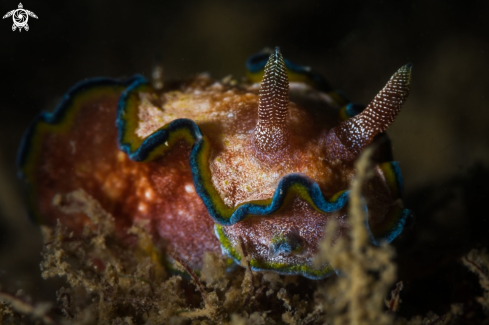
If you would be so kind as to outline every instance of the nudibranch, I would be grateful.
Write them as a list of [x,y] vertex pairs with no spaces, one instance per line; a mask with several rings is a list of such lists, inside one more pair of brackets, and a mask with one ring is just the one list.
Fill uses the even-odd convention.
[[117,231],[121,236],[134,224],[143,220],[157,247],[173,251],[197,269],[201,266],[203,252],[221,251],[239,263],[245,247],[252,270],[266,270],[286,274],[299,274],[312,279],[324,278],[334,271],[330,265],[315,266],[313,261],[328,221],[337,220],[337,237],[345,235],[349,228],[347,210],[349,182],[356,176],[353,163],[363,149],[375,144],[375,174],[363,188],[368,218],[367,226],[373,243],[390,242],[400,234],[409,214],[402,204],[402,179],[398,163],[393,161],[389,142],[383,132],[392,123],[408,95],[411,75],[411,64],[405,65],[396,72],[368,106],[350,103],[342,93],[333,90],[325,80],[308,69],[285,60],[277,47],[272,53],[260,53],[250,58],[247,64],[249,82],[240,83],[212,81],[207,75],[199,75],[182,82],[165,83],[163,88],[153,86],[139,75],[124,81],[100,78],[83,81],[69,90],[52,113],[41,113],[25,133],[18,155],[20,174],[28,182],[31,213],[41,224],[54,225],[58,220],[69,229],[78,233],[90,220],[85,214],[66,214],[52,204],[56,196],[82,189],[99,202],[103,208],[115,218]]

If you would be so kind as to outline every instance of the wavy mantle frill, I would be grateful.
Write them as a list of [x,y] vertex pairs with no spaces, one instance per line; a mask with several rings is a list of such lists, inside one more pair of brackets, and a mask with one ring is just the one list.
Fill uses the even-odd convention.
[[347,201],[347,191],[342,191],[330,198],[325,198],[316,182],[301,174],[289,174],[280,180],[272,198],[264,200],[260,200],[243,203],[234,208],[228,207],[223,201],[212,183],[209,165],[210,144],[195,122],[189,119],[176,119],[157,130],[145,139],[141,139],[135,136],[137,117],[137,110],[138,92],[146,91],[149,87],[143,78],[132,83],[122,94],[118,106],[117,124],[119,135],[119,146],[133,161],[150,161],[162,156],[178,141],[184,140],[192,147],[189,160],[196,190],[203,201],[210,215],[216,223],[226,226],[236,223],[250,216],[260,216],[272,214],[278,210],[293,197],[297,196],[308,203],[318,211],[327,213],[339,210],[344,207]]
[[119,94],[126,88],[134,83],[144,79],[141,75],[136,75],[128,79],[122,80],[102,77],[87,79],[78,83],[68,90],[58,103],[53,112],[42,112],[32,121],[22,137],[17,155],[18,177],[26,181],[28,188],[28,213],[31,218],[38,223],[42,223],[42,217],[37,210],[34,203],[37,195],[37,182],[35,170],[40,163],[39,159],[42,148],[41,144],[44,138],[49,134],[60,134],[68,132],[76,115],[82,107],[82,103],[92,100],[94,93],[101,94]]
[[[142,78],[133,82],[122,94],[118,104],[117,124],[119,135],[119,146],[133,161],[150,161],[162,156],[176,143],[181,140],[185,141],[192,147],[189,160],[195,188],[205,205],[209,214],[216,223],[225,226],[234,224],[250,216],[263,216],[272,214],[288,203],[292,198],[297,197],[308,203],[311,207],[320,212],[329,213],[342,209],[348,201],[348,191],[341,191],[328,198],[323,195],[318,184],[310,178],[300,173],[289,174],[281,178],[272,197],[265,200],[259,200],[242,203],[234,208],[227,206],[212,183],[209,165],[210,145],[208,140],[195,122],[189,119],[176,119],[160,128],[144,139],[136,137],[138,93],[148,91],[151,86]],[[406,219],[409,214],[408,210],[399,208],[392,211],[384,224],[377,226],[372,232],[372,243],[379,244],[386,241],[390,242],[401,233]],[[397,162],[388,162],[380,166],[392,191],[400,198],[403,182],[401,173]]]

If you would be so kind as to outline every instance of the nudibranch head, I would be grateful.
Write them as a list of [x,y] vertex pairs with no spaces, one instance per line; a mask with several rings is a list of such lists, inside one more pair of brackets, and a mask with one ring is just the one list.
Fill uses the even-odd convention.
[[[54,196],[81,188],[95,199],[115,218],[118,231],[122,234],[132,224],[144,220],[158,247],[174,251],[196,268],[201,266],[203,252],[220,248],[238,263],[243,257],[242,247],[246,248],[252,270],[268,270],[286,274],[298,274],[314,279],[323,278],[334,272],[330,265],[315,266],[312,262],[327,223],[334,219],[339,225],[332,241],[347,234],[349,227],[346,205],[348,201],[348,186],[355,173],[353,162],[363,148],[378,141],[375,174],[365,185],[364,193],[368,218],[368,227],[374,244],[393,240],[401,232],[409,211],[403,208],[401,199],[402,179],[398,164],[393,161],[383,132],[398,113],[408,93],[411,67],[402,67],[367,108],[349,103],[343,95],[332,90],[324,79],[305,68],[285,60],[277,47],[272,53],[254,55],[247,64],[251,82],[235,85],[211,80],[208,76],[200,75],[183,82],[166,83],[154,88],[143,78],[138,76],[126,81],[99,79],[82,83],[71,90],[53,113],[43,113],[26,133],[19,154],[20,171],[30,185],[32,210],[44,223],[53,224],[58,220],[75,231],[91,221],[84,215],[69,216],[52,204]],[[258,75],[263,77],[261,84],[255,82]]]

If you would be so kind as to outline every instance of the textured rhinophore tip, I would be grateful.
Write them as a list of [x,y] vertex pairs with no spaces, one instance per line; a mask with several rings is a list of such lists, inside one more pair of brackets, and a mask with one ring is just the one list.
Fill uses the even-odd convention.
[[409,63],[399,69],[391,78],[386,85],[376,96],[363,112],[354,117],[343,122],[334,129],[334,131],[341,142],[352,154],[357,155],[370,143],[378,133],[385,131],[399,113],[409,93],[412,63]]
[[286,125],[286,119],[289,102],[289,84],[287,70],[281,53],[279,47],[276,47],[274,53],[272,53],[265,67],[264,75],[259,94],[258,121],[254,133],[254,142],[257,148],[263,152],[268,152],[272,153],[284,148],[287,145],[289,136]]

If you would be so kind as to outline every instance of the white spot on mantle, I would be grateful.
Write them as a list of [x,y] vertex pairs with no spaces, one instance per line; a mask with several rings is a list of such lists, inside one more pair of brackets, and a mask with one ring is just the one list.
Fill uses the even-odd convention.
[[185,187],[185,191],[188,193],[193,193],[195,192],[194,187],[193,185],[189,183],[190,184],[186,184]]

